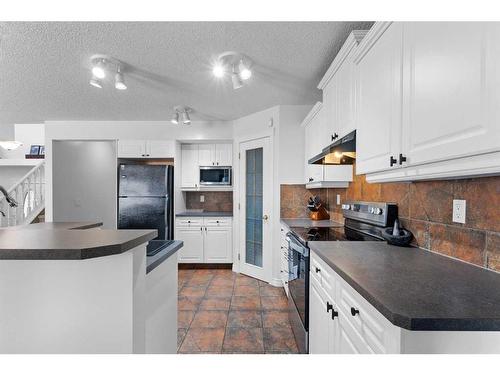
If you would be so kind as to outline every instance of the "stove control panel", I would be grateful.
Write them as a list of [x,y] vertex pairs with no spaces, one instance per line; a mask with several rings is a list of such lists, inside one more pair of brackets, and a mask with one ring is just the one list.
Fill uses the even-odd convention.
[[384,227],[393,225],[395,219],[397,219],[397,205],[393,203],[377,202],[368,202],[354,201],[352,202],[347,202],[342,205],[343,214],[345,218],[353,219],[359,221],[365,222],[379,226]]

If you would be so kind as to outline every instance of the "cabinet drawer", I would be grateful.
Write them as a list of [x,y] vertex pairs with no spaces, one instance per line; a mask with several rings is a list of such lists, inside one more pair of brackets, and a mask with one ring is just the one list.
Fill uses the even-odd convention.
[[198,217],[186,217],[182,218],[177,218],[176,221],[176,226],[181,227],[185,227],[202,226],[203,222],[203,219]]
[[[341,311],[350,324],[375,353],[394,353],[398,345],[398,329],[394,326],[356,291],[342,279],[337,275],[339,287],[338,290],[338,304]],[[360,312],[351,311],[353,309]]]
[[232,220],[231,218],[223,217],[216,217],[212,218],[204,218],[204,225],[209,227],[216,226],[231,226],[232,224]]

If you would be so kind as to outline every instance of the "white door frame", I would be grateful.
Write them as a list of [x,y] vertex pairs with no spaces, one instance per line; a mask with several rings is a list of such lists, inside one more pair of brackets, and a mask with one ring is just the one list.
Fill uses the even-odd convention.
[[[238,222],[238,256],[235,261],[239,258],[238,265],[238,271],[245,274],[262,280],[268,282],[272,280],[273,246],[273,184],[273,171],[274,161],[272,143],[272,137],[269,135],[250,139],[240,140],[238,144],[238,170],[239,174],[238,183],[238,207],[236,207]],[[246,213],[246,201],[245,197],[246,189],[246,150],[252,149],[263,147],[263,215],[267,215],[268,219],[263,221],[263,267],[258,267],[253,265],[247,264],[245,259],[246,225],[245,215]]]

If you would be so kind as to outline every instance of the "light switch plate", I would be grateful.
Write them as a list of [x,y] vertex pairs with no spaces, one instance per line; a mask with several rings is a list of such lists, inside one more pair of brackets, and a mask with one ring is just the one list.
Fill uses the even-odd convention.
[[205,196],[204,195],[200,195],[200,201],[201,203],[205,202]]
[[466,224],[465,223],[466,219],[466,200],[453,200],[453,219],[452,217],[453,222]]
[[341,199],[340,194],[337,194],[336,197],[336,204],[339,205],[341,204]]

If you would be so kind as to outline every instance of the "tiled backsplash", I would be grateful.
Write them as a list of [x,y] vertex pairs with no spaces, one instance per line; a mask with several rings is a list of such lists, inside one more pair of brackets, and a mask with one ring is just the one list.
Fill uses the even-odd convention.
[[[306,206],[308,197],[317,194],[325,204],[333,220],[342,220],[341,206],[336,204],[336,196],[340,195],[341,203],[348,200],[394,202],[398,204],[399,214],[402,224],[415,235],[414,243],[420,247],[457,258],[484,267],[500,271],[500,177],[490,177],[456,180],[374,184],[367,183],[364,175],[354,176],[354,180],[347,189],[315,189],[307,190],[304,185],[281,185],[281,218],[309,217]],[[460,224],[452,222],[452,199],[466,199],[466,224]]]
[[[186,192],[186,209],[202,209],[207,211],[233,212],[233,191],[228,191],[226,192]],[[202,194],[204,197],[204,202],[200,202],[200,197]]]

